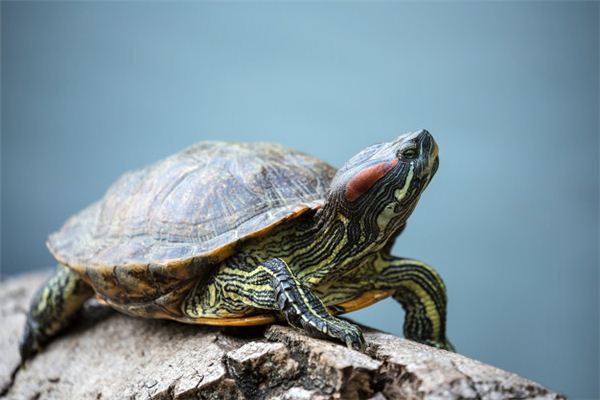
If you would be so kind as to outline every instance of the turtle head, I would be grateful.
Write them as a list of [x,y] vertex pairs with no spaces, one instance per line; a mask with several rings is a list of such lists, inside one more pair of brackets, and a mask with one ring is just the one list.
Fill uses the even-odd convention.
[[[393,141],[370,146],[351,158],[337,173],[332,182],[326,207],[330,218],[335,218],[340,213],[346,217],[365,226],[361,231],[371,234],[377,233],[378,238],[388,239],[402,228],[416,205],[421,194],[428,184],[438,168],[438,147],[431,134],[424,129],[402,135]],[[331,211],[336,209],[335,216]]]

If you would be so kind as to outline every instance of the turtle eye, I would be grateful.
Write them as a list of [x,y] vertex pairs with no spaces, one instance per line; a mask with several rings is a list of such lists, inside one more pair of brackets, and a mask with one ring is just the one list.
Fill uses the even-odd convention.
[[410,147],[401,151],[400,153],[403,159],[415,159],[418,155],[418,151],[416,148]]

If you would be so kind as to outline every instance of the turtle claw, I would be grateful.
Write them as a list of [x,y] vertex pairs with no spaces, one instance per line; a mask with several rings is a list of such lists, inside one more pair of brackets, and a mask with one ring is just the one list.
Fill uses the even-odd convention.
[[438,348],[439,348],[452,352],[456,352],[456,349],[448,339],[444,339],[442,342],[438,342],[437,344]]
[[359,351],[364,352],[366,346],[364,337],[359,327],[342,319],[330,315],[323,318],[300,319],[299,323],[291,319],[287,319],[289,323],[296,328],[309,333],[313,336],[323,338],[334,339],[345,344],[348,348]]
[[329,336],[330,335],[345,343],[348,348],[363,352],[365,350],[366,344],[364,337],[359,327],[344,320],[332,316],[332,321],[328,325]]
[[445,339],[438,341],[430,339],[426,340],[419,340],[420,343],[436,348],[452,352],[456,352],[455,348],[449,340]]
[[40,350],[41,346],[46,340],[45,336],[40,333],[33,325],[32,327],[32,321],[29,319],[25,325],[25,328],[19,344],[19,350],[21,358],[21,362],[25,362],[27,360],[33,357]]
[[348,335],[346,338],[346,345],[348,348],[362,352],[364,352],[366,347],[366,343],[364,338],[361,332],[359,331],[357,335]]

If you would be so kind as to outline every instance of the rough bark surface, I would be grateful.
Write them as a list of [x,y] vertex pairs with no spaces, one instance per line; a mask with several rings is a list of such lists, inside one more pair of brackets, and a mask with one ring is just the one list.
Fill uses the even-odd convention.
[[366,329],[368,348],[364,354],[327,341],[314,339],[285,326],[274,325],[269,328],[230,330],[126,317],[97,304],[86,307],[77,323],[32,360],[21,367],[17,347],[29,301],[35,290],[45,279],[45,274],[31,274],[0,283],[0,315],[2,319],[0,334],[0,397],[10,399],[315,399],[438,399],[458,398],[479,399],[525,398],[554,399],[563,398],[536,383],[513,374],[459,355],[421,345],[388,334]]

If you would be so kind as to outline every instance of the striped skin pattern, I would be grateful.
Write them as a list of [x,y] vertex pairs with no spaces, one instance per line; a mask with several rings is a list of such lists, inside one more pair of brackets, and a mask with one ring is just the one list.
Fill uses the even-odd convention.
[[[440,276],[425,263],[391,256],[389,251],[438,167],[437,145],[429,133],[424,130],[401,136],[394,141],[371,146],[353,157],[338,171],[317,159],[277,145],[263,144],[202,143],[152,166],[125,175],[109,191],[104,199],[71,218],[60,231],[49,238],[49,247],[55,257],[94,289],[99,298],[124,313],[144,317],[173,319],[188,323],[243,325],[270,322],[279,317],[314,335],[335,338],[354,348],[363,348],[364,342],[360,329],[335,315],[363,307],[390,294],[406,309],[404,329],[407,338],[452,351],[452,346],[445,336],[446,291]],[[41,342],[46,337],[34,330],[22,343]],[[72,297],[50,281],[47,289],[63,295],[65,303]],[[30,313],[33,326],[40,319]]]
[[[445,335],[446,291],[442,280],[432,268],[418,261],[401,259],[389,255],[390,244],[403,228],[418,199],[437,169],[437,147],[428,133],[401,138],[396,142],[368,149],[351,160],[335,177],[324,208],[278,227],[266,237],[250,240],[233,256],[221,263],[215,274],[209,279],[198,283],[188,296],[182,307],[183,313],[192,319],[205,317],[220,318],[253,313],[256,309],[281,311],[290,322],[290,317],[276,300],[275,289],[263,267],[265,261],[277,260],[283,265],[289,266],[297,281],[313,291],[322,302],[334,312],[344,312],[344,303],[372,290],[394,289],[393,296],[406,308],[405,337],[445,349],[453,349]],[[416,141],[421,148],[421,160],[399,164],[394,172],[384,175],[368,190],[368,194],[351,201],[345,199],[347,178],[392,156],[404,145],[414,146]],[[331,327],[339,323],[340,319],[332,319],[328,313],[320,313],[322,319],[331,321]],[[360,340],[352,346],[362,346]],[[307,308],[306,315],[313,313]]]
[[64,328],[86,300],[90,298],[94,292],[79,276],[68,268],[59,264],[54,275],[50,277],[44,286],[40,287],[33,297],[21,345],[21,355],[24,360],[39,350],[40,345]]
[[177,288],[186,280],[200,278],[210,270],[211,266],[233,254],[239,242],[253,235],[261,235],[275,225],[322,205],[336,169],[322,161],[297,151],[275,144],[263,143],[203,142],[145,168],[126,173],[109,188],[103,199],[71,217],[60,230],[49,237],[48,246],[56,260],[78,272],[103,297],[118,304],[151,302]]

